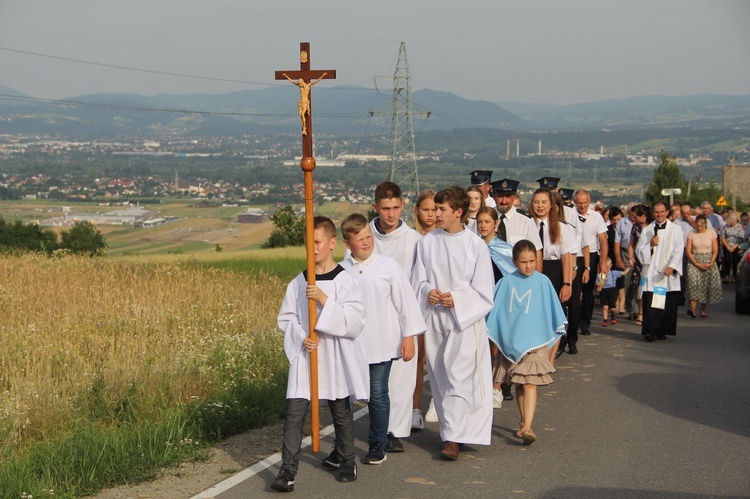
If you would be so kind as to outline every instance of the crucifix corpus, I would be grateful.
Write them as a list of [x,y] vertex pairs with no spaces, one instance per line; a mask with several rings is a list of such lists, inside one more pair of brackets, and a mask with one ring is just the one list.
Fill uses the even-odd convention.
[[[311,87],[323,79],[336,79],[336,70],[310,70],[310,42],[301,42],[300,47],[300,70],[282,71],[275,71],[275,80],[281,80],[286,79],[300,88],[300,97],[298,108],[302,129],[302,153],[301,168],[304,172],[305,210],[305,225],[308,285],[315,284],[314,237],[314,226],[313,179],[312,174],[315,167],[315,160],[313,156],[311,94]],[[312,437],[312,452],[318,452],[320,448],[318,377],[318,361],[317,350],[310,352],[310,393]],[[309,323],[309,335],[312,340],[317,340],[317,333],[315,329],[317,317],[316,301],[308,299]]]

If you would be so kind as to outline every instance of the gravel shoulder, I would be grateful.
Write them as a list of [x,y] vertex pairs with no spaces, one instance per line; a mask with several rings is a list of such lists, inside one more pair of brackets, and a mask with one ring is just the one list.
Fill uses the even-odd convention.
[[[271,425],[259,428],[231,437],[204,450],[198,457],[174,467],[161,470],[158,478],[152,481],[131,485],[125,485],[105,490],[91,497],[95,499],[185,499],[198,494],[218,483],[280,451],[283,432],[283,421]],[[320,424],[321,428],[333,423],[328,409],[321,403]],[[305,428],[305,436],[310,435],[310,413],[308,412]],[[361,402],[355,402],[355,411],[364,406]]]

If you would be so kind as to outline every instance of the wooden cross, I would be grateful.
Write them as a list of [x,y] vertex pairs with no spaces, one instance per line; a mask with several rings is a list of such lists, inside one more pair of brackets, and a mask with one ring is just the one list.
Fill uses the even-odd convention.
[[298,111],[302,126],[303,144],[303,157],[313,157],[312,142],[311,88],[311,87],[323,79],[336,79],[336,70],[310,70],[310,46],[309,42],[302,42],[300,45],[300,70],[294,71],[275,71],[275,80],[281,80],[286,79],[296,85],[300,88],[300,99],[298,103]]
[[[315,167],[315,161],[313,154],[311,100],[311,87],[323,79],[336,79],[336,70],[310,70],[310,42],[301,42],[300,47],[300,71],[275,71],[275,80],[286,79],[300,88],[300,97],[298,108],[302,129],[302,154],[301,167],[304,173],[305,197],[305,225],[308,285],[315,285],[314,234],[314,222],[313,181],[312,174]],[[317,351],[313,350],[310,354],[310,388],[312,443],[312,452],[319,452],[320,448],[318,369],[318,360]],[[315,330],[317,306],[315,300],[308,300],[309,329],[309,335],[312,340],[317,340],[317,334]]]

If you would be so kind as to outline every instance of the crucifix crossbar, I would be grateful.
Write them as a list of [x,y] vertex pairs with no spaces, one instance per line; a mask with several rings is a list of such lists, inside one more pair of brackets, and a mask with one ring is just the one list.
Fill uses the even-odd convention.
[[286,79],[300,88],[300,98],[298,104],[298,109],[302,127],[303,143],[303,157],[312,157],[312,126],[311,103],[311,87],[323,79],[336,79],[336,70],[310,70],[310,46],[309,42],[302,42],[300,45],[300,70],[280,71],[275,71],[275,80],[281,80]]

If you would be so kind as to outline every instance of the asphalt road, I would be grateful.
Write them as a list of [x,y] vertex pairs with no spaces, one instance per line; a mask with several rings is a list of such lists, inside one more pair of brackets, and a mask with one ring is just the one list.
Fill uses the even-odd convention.
[[[472,497],[618,498],[647,497],[687,498],[708,497],[750,497],[750,317],[733,314],[734,289],[726,286],[723,303],[709,307],[709,319],[691,319],[681,307],[677,337],[646,344],[632,321],[622,320],[615,326],[592,328],[593,335],[579,339],[579,355],[564,354],[557,362],[553,385],[541,388],[534,428],[539,441],[526,448],[513,435],[520,420],[515,400],[495,411],[491,446],[465,446],[457,462],[447,462],[438,457],[441,443],[435,422],[404,440],[405,454],[389,454],[386,462],[378,466],[359,465],[358,481],[344,484],[336,482],[334,475],[319,467],[319,460],[331,450],[332,435],[324,438],[317,456],[304,448],[293,495],[305,497],[389,497],[412,498]],[[269,487],[279,468],[277,463],[222,492],[207,496],[224,499],[267,497],[276,493]],[[359,459],[366,453],[367,415],[354,423]],[[600,324],[600,313],[596,311],[594,324]]]

